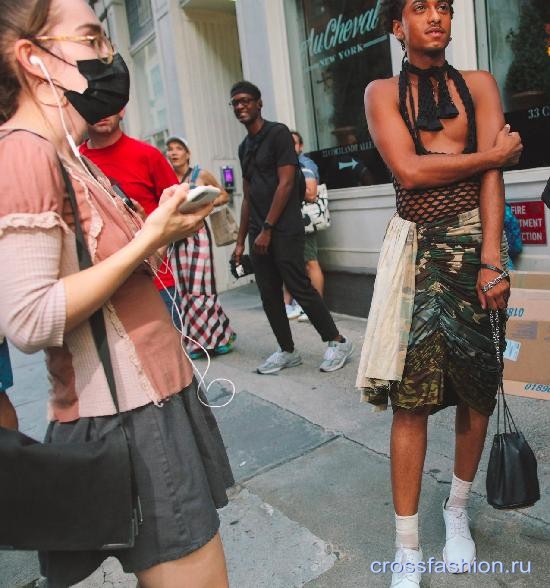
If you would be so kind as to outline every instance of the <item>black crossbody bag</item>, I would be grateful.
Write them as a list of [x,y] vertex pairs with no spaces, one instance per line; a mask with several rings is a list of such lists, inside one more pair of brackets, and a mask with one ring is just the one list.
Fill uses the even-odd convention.
[[[115,550],[133,547],[142,518],[127,434],[124,427],[124,416],[120,413],[102,309],[98,309],[89,319],[95,344],[117,413],[113,429],[99,440],[75,443],[41,443],[17,431],[0,428],[0,549],[54,551]],[[62,174],[74,216],[76,243],[80,269],[91,267],[92,263],[81,226],[74,191],[66,171],[60,161]]]

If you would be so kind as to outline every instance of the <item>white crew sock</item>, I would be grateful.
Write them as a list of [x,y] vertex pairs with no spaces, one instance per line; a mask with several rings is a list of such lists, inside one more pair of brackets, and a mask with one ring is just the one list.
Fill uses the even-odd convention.
[[396,538],[395,542],[397,550],[401,547],[417,550],[419,549],[418,513],[411,516],[403,516],[395,515],[396,531]]
[[472,482],[463,481],[454,474],[453,475],[450,494],[445,506],[447,508],[466,508],[471,490]]

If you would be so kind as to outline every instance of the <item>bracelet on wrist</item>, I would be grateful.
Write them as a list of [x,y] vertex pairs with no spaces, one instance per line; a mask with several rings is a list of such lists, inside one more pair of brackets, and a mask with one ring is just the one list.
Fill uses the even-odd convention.
[[506,279],[508,282],[509,280],[509,274],[506,270],[502,270],[500,274],[497,277],[483,285],[481,289],[483,293],[486,293],[491,289],[501,282]]
[[494,265],[487,263],[481,263],[480,266],[483,269],[487,269],[498,273],[501,274],[505,272],[506,271]]

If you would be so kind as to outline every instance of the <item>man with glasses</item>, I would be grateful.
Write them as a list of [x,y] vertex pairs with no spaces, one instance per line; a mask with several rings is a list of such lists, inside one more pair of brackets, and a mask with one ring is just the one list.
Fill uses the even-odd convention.
[[326,306],[306,274],[304,255],[305,234],[301,208],[305,188],[291,133],[285,125],[264,120],[261,115],[262,103],[260,90],[251,82],[241,81],[232,86],[230,104],[237,119],[247,128],[248,134],[239,147],[239,156],[243,173],[243,188],[244,196],[239,233],[233,256],[238,264],[244,251],[245,238],[248,234],[253,266],[264,309],[280,348],[257,368],[258,373],[269,374],[302,364],[301,358],[295,349],[283,299],[283,283],[301,306],[322,338],[328,345],[320,369],[325,372],[331,372],[343,367],[353,350],[352,343],[340,334]]

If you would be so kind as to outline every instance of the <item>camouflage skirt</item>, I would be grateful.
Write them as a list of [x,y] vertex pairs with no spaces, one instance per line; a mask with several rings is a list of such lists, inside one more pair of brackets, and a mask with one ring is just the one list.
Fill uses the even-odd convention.
[[[417,226],[418,248],[416,262],[414,308],[402,381],[391,383],[389,393],[393,410],[399,408],[412,409],[431,406],[433,412],[462,402],[484,415],[492,415],[499,381],[499,372],[488,312],[482,309],[476,293],[476,284],[479,270],[482,235],[479,210],[475,209],[455,217]],[[504,349],[504,331],[506,314],[503,310],[500,314],[502,336],[501,349]]]

